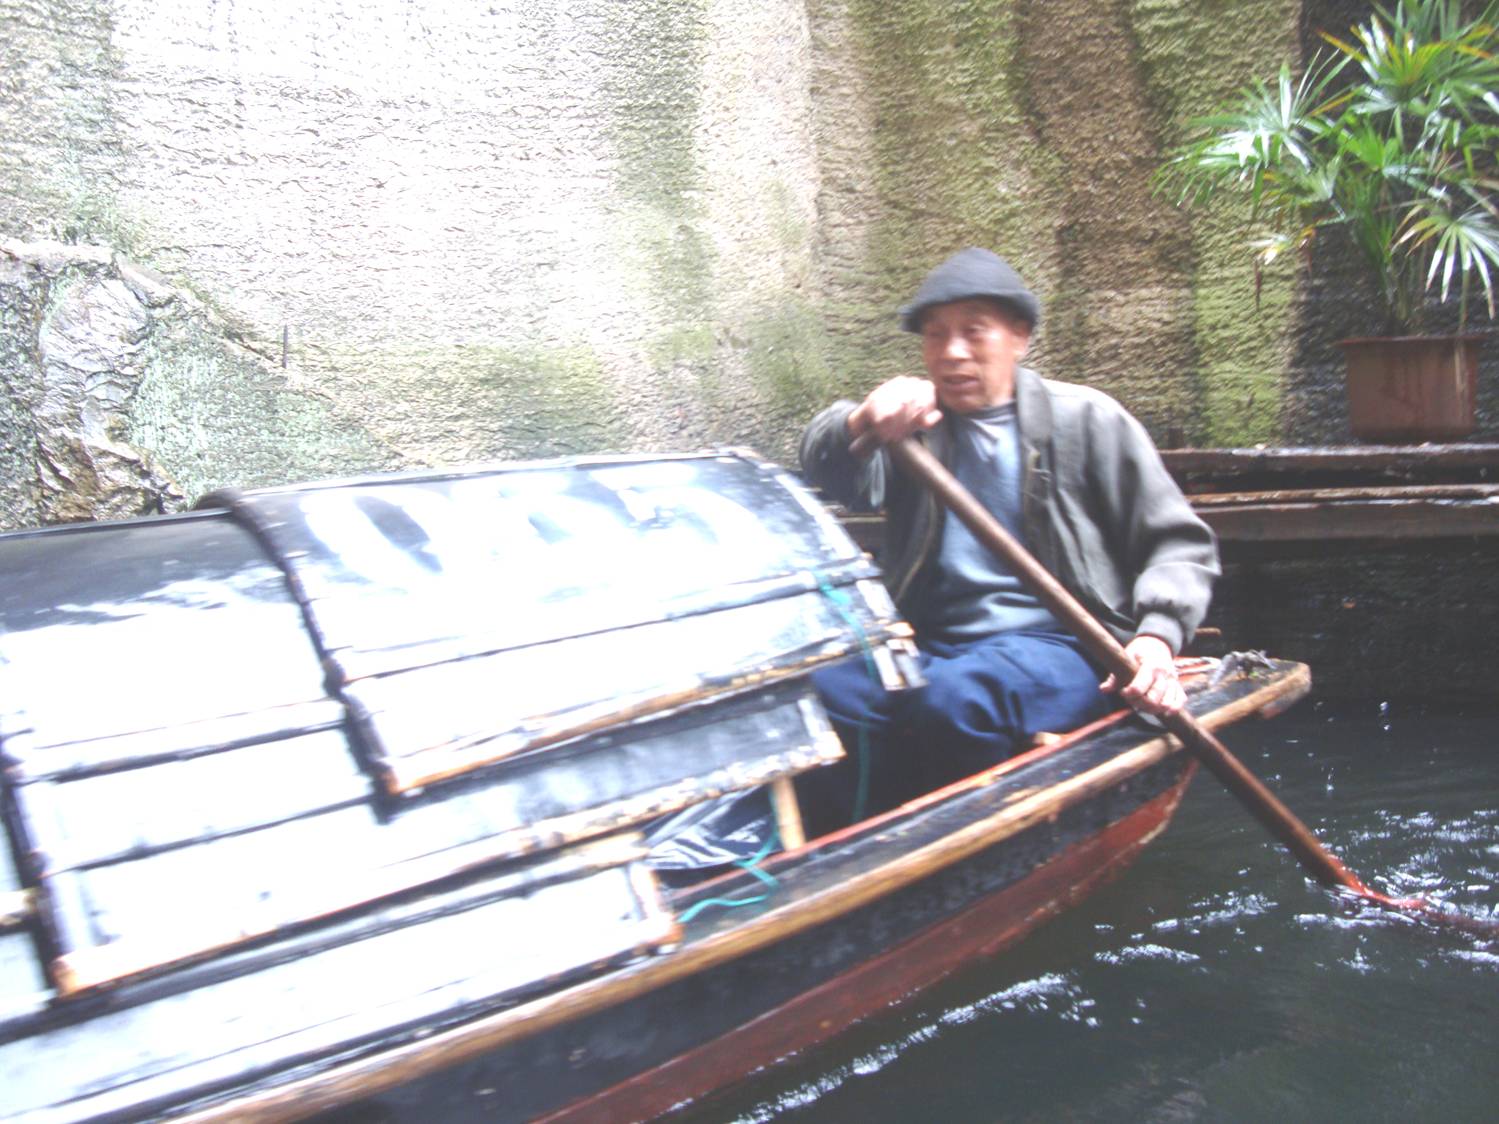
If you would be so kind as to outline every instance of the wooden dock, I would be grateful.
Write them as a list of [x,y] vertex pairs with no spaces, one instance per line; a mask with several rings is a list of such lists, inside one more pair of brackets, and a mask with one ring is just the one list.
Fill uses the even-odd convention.
[[1318,697],[1451,705],[1491,705],[1497,698],[1490,669],[1499,661],[1499,444],[1164,451],[1163,458],[1205,520],[1219,534],[1224,567],[1208,623],[1221,631],[1228,645],[1285,652],[1315,668]]
[[1459,539],[1499,535],[1499,445],[1470,445],[1278,449],[1168,450],[1161,455],[1190,497],[1194,506],[1226,544],[1323,542],[1348,539],[1368,544],[1406,540]]

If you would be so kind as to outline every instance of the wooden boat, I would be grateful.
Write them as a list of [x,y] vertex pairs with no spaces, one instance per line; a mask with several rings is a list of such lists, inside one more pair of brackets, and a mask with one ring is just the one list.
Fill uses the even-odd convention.
[[[10,1120],[295,1119],[343,1106],[399,1118],[461,1095],[486,1119],[641,1119],[711,1092],[1011,943],[1121,869],[1166,825],[1193,771],[1188,754],[1122,712],[862,822],[805,841],[792,777],[843,756],[807,680],[817,666],[857,657],[894,690],[920,681],[910,639],[863,552],[792,476],[745,453],[688,456],[579,460],[215,495],[194,514],[0,535],[0,738],[7,847],[0,848],[0,1114]],[[1193,710],[1210,728],[1283,708],[1309,688],[1304,666],[1260,660],[1234,671],[1205,660],[1188,667]]]

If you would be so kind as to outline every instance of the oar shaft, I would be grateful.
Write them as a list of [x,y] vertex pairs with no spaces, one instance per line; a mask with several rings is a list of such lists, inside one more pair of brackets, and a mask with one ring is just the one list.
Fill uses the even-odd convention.
[[[1001,523],[922,445],[907,437],[887,446],[892,455],[914,476],[924,482],[939,500],[1041,600],[1081,641],[1088,652],[1123,684],[1135,677],[1136,665],[1115,637],[1003,527]],[[1376,896],[1312,835],[1311,831],[1219,741],[1188,712],[1182,711],[1164,717],[1163,722],[1294,855],[1313,876],[1326,885],[1345,888],[1364,896]]]

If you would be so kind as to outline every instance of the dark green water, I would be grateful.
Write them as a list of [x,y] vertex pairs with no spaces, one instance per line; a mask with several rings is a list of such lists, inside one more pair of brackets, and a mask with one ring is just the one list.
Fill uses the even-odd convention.
[[[775,1067],[732,1093],[691,1107],[676,1119],[688,1121],[1146,1121],[1499,1120],[1499,946],[1347,905],[1315,885],[1207,775],[1198,775],[1171,827],[1121,879],[1032,935],[1026,943],[855,1029],[828,1046]],[[1224,738],[1348,866],[1377,890],[1416,895],[1499,920],[1499,714],[1304,704],[1274,721],[1234,727]]]

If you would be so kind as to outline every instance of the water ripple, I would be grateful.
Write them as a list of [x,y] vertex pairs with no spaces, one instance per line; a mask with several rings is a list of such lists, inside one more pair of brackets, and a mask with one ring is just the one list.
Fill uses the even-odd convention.
[[1100,951],[1094,954],[1094,960],[1104,963],[1122,964],[1140,960],[1165,960],[1180,963],[1196,963],[1202,959],[1199,955],[1179,949],[1161,945],[1147,943],[1113,951]]

